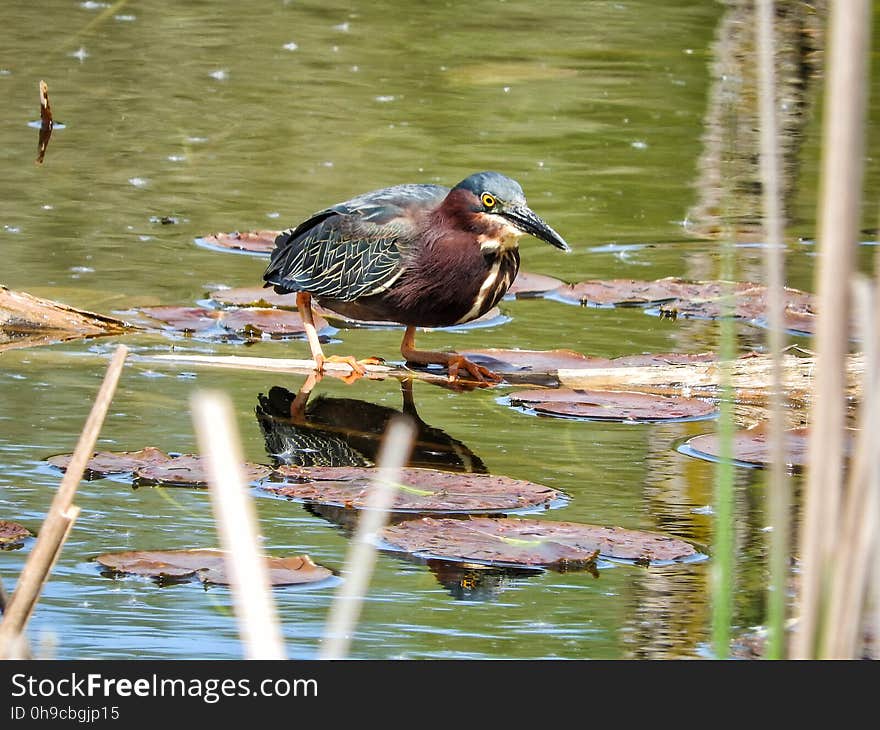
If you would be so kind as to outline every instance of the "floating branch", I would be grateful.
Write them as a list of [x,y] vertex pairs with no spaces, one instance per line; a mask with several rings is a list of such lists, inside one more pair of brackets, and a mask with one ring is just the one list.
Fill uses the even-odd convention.
[[[683,363],[650,361],[650,365],[571,368],[552,370],[502,373],[509,383],[530,382],[540,378],[571,389],[614,390],[708,398],[719,398],[720,369],[718,361],[687,361]],[[310,360],[248,357],[164,354],[140,357],[139,362],[195,365],[272,372],[292,373],[306,375],[314,371],[314,362]],[[758,405],[766,404],[771,388],[772,358],[766,355],[756,354],[735,359],[730,365],[737,402]],[[789,405],[804,405],[809,402],[815,367],[815,358],[786,355],[783,359],[783,385]],[[431,382],[447,383],[448,379],[443,375],[391,365],[366,365],[367,375],[371,378],[409,378]],[[852,354],[846,360],[847,393],[855,398],[860,392],[860,376],[864,369],[864,357],[860,354]],[[347,374],[351,372],[348,364],[327,362],[324,368],[330,373]]]
[[115,318],[79,309],[57,302],[41,298],[0,285],[0,350],[34,346],[75,339],[121,334],[136,329],[126,322]]

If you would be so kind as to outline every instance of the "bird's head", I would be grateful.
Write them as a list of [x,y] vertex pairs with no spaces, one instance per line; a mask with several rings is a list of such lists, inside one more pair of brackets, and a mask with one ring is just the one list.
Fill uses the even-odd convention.
[[506,242],[515,243],[516,239],[525,234],[534,236],[566,252],[570,252],[570,247],[560,235],[529,208],[522,189],[519,183],[497,172],[487,171],[471,175],[456,185],[452,192],[465,199],[472,223],[476,229],[483,231],[486,238],[481,245],[488,248],[504,246]]

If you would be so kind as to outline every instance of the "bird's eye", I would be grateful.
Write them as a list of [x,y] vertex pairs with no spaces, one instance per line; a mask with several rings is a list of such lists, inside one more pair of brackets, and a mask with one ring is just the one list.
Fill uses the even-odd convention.
[[495,197],[488,193],[483,193],[481,197],[481,201],[484,207],[491,208],[495,206],[497,201],[496,201]]

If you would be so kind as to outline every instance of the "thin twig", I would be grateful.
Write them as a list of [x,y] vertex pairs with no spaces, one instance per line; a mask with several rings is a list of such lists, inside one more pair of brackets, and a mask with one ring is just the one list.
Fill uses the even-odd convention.
[[286,654],[272,594],[266,561],[259,547],[258,525],[255,508],[247,490],[242,470],[244,460],[229,398],[220,393],[196,392],[192,399],[192,411],[201,453],[207,458],[208,478],[217,528],[224,550],[237,619],[247,659],[285,659]]
[[802,576],[799,599],[799,624],[791,649],[793,658],[810,658],[817,655],[827,623],[827,594],[838,535],[844,470],[845,408],[845,360],[849,342],[850,322],[849,282],[853,271],[860,217],[866,101],[867,64],[871,18],[869,0],[852,0],[830,3],[828,69],[823,120],[823,152],[819,219],[818,316],[816,342],[817,364],[811,413],[811,443],[805,493],[805,514],[801,524]]
[[92,453],[121,374],[128,351],[124,345],[119,345],[109,365],[102,384],[70,461],[38,534],[37,540],[25,563],[15,589],[0,623],[0,653],[23,633],[46,581],[57,559],[79,511],[72,503],[79,483],[82,479],[86,464]]
[[408,460],[415,434],[415,426],[408,416],[397,416],[389,422],[378,459],[378,472],[372,484],[366,509],[360,512],[356,530],[350,545],[343,574],[345,579],[335,595],[327,622],[324,639],[319,654],[320,659],[340,659],[346,656],[374,566],[376,554],[375,537],[386,524],[396,489],[395,485],[400,482],[400,471]]

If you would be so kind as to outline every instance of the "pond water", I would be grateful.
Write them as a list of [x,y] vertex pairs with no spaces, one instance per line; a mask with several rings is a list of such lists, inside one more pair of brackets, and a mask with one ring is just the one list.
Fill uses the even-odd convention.
[[[0,143],[4,187],[0,201],[0,284],[108,315],[159,304],[193,305],[215,287],[260,285],[265,258],[210,251],[195,244],[196,237],[216,231],[286,228],[326,205],[365,191],[402,182],[454,184],[472,172],[494,168],[520,181],[532,207],[573,245],[569,256],[531,238],[521,242],[523,268],[573,282],[591,278],[719,277],[719,241],[690,236],[689,213],[709,191],[699,185],[712,83],[713,42],[724,5],[668,1],[431,3],[253,2],[6,2],[0,36]],[[381,553],[351,651],[356,658],[662,658],[708,656],[710,561],[648,568],[620,564],[598,572],[498,574],[480,570],[465,578],[448,567]],[[218,544],[207,491],[133,486],[129,480],[101,479],[82,483],[76,500],[83,510],[29,626],[36,649],[58,658],[237,658],[242,656],[228,589],[103,577],[91,559],[115,550],[202,548]],[[421,419],[466,446],[493,473],[538,482],[568,493],[570,502],[539,517],[658,531],[695,543],[711,554],[714,466],[675,451],[682,438],[714,430],[714,423],[618,424],[537,417],[503,405],[507,387],[459,393],[416,381],[412,396]],[[37,530],[60,477],[43,460],[73,448],[116,342],[125,342],[136,355],[183,352],[305,358],[305,341],[237,344],[138,334],[0,353],[0,516]],[[507,322],[489,328],[420,333],[419,345],[430,349],[491,347],[572,350],[608,357],[645,352],[701,352],[718,348],[717,322],[653,318],[637,308],[585,308],[539,299],[502,302]],[[197,450],[187,402],[198,388],[223,389],[233,400],[246,459],[270,463],[254,409],[273,385],[296,391],[304,378],[129,361],[98,444],[102,450],[136,450],[148,445],[186,454]],[[737,470],[737,578],[734,623],[744,629],[763,621],[765,513],[761,471]],[[266,550],[275,555],[302,553],[336,571],[343,566],[349,538],[340,526],[295,502],[260,497],[256,502]],[[819,127],[810,116],[800,129],[787,284],[812,291]],[[274,590],[291,658],[314,657],[335,586]],[[399,359],[399,330],[340,330],[326,352]],[[345,383],[325,377],[315,393],[401,409],[401,387],[395,380]],[[45,79],[58,122],[41,166],[36,163],[39,79]],[[872,131],[868,151],[866,228],[877,224],[877,136]],[[759,279],[762,250],[737,247],[737,279]],[[9,592],[27,555],[27,549],[0,552],[0,575]],[[737,329],[742,349],[761,347],[763,332],[744,324]],[[873,247],[865,245],[859,263],[867,267]]]

